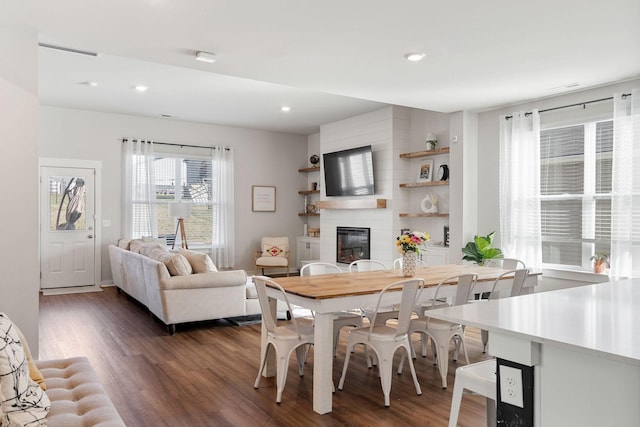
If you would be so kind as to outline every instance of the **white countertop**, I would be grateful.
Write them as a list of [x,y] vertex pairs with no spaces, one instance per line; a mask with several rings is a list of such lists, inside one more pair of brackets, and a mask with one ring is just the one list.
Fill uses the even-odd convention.
[[604,357],[615,359],[640,366],[640,278],[638,278],[532,294],[434,310],[429,313],[431,317],[458,322],[490,331],[514,336],[525,337],[533,342],[548,343],[572,348],[576,350],[598,353]]

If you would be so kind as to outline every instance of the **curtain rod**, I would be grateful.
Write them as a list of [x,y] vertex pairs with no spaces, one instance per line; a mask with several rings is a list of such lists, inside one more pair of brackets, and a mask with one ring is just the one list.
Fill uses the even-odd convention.
[[[141,139],[141,142],[151,143],[159,145],[175,146],[183,148],[183,147],[194,148],[207,149],[211,150],[218,149],[218,147],[212,146],[206,147],[208,146],[200,146],[184,144],[171,143],[152,141],[142,141]],[[128,138],[123,138],[122,143],[128,142]],[[231,149],[227,147],[223,147],[225,151],[229,151]],[[133,139],[131,140],[135,142],[139,140]]]
[[[599,102],[612,100],[614,97],[609,97],[593,100],[577,103],[556,107],[539,110],[539,113],[542,113],[572,107],[581,106],[585,108],[587,104],[597,103]],[[627,92],[626,94],[622,94],[622,98],[625,99],[633,94]],[[531,112],[526,112],[524,117],[529,116],[533,113]],[[508,120],[514,116],[510,115],[505,117],[505,119]]]

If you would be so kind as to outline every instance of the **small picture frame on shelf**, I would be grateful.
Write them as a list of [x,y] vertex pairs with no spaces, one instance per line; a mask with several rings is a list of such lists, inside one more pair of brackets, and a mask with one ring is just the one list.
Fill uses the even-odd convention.
[[417,183],[427,182],[431,182],[433,177],[433,173],[434,161],[432,160],[421,161],[417,173]]

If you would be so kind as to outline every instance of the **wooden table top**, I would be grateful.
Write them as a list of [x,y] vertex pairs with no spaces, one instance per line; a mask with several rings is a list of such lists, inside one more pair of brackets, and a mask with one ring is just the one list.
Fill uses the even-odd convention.
[[[389,269],[373,271],[305,276],[280,277],[271,279],[283,287],[286,292],[307,298],[322,299],[380,293],[387,285],[407,278],[402,275],[402,269]],[[507,270],[491,267],[483,267],[467,264],[463,265],[452,264],[426,267],[418,267],[415,278],[421,278],[425,280],[425,287],[433,287],[448,277],[464,274],[478,273],[478,281],[492,281]],[[530,273],[531,276],[540,273]]]

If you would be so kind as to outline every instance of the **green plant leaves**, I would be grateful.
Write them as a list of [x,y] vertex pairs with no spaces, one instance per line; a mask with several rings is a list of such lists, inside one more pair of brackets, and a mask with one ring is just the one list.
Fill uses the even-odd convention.
[[492,247],[493,239],[495,232],[491,232],[486,236],[480,236],[476,235],[473,242],[468,242],[462,250],[464,255],[462,259],[468,261],[474,262],[482,266],[486,260],[504,258],[501,249]]

